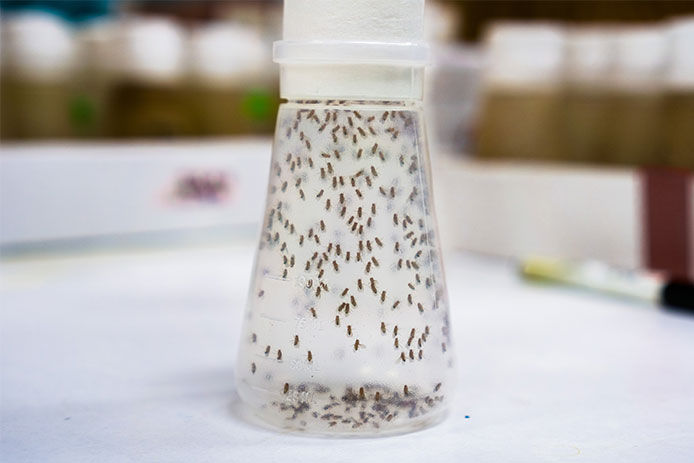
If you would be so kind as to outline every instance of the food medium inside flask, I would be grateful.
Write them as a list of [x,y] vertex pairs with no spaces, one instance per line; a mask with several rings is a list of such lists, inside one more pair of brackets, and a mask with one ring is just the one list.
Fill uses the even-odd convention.
[[423,0],[343,0],[337,1],[285,0],[284,40],[275,44],[274,56],[281,69],[281,96],[288,101],[279,108],[264,220],[251,284],[236,367],[237,389],[247,415],[273,428],[317,434],[370,435],[407,432],[431,425],[444,417],[453,392],[453,360],[449,330],[447,294],[431,193],[432,189],[422,106],[422,78],[428,50],[422,39]]

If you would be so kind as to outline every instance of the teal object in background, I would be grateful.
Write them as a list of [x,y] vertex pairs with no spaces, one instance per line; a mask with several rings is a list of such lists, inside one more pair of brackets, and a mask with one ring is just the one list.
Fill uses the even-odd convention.
[[17,13],[30,10],[35,11],[43,11],[55,14],[61,17],[68,22],[77,23],[91,20],[100,17],[106,16],[113,12],[117,1],[109,0],[2,0],[0,3],[0,10],[1,14]]

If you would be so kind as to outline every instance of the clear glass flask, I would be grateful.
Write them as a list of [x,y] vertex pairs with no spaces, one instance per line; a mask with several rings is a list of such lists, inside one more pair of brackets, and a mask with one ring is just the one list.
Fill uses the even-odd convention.
[[[236,371],[238,392],[246,409],[263,422],[275,428],[319,434],[366,435],[408,432],[439,421],[444,416],[453,388],[453,362],[449,329],[446,290],[432,202],[429,157],[423,123],[421,72],[424,63],[406,63],[398,67],[349,64],[340,71],[369,76],[364,79],[333,80],[320,91],[308,92],[290,64],[282,65],[282,93],[288,100],[279,109],[264,221],[244,323]],[[393,79],[390,92],[380,81],[401,73],[411,73],[414,66],[418,78]],[[285,40],[288,9],[314,5],[315,1],[298,0],[285,3]],[[420,14],[423,1],[404,1]],[[361,81],[360,99],[353,99],[355,80]],[[276,45],[275,58],[286,52]],[[326,98],[323,93],[347,98]],[[378,5],[374,0],[358,3]]]

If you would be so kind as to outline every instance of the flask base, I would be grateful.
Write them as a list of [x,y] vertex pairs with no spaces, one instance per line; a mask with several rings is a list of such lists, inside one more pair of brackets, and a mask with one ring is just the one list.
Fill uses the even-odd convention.
[[254,425],[279,432],[300,434],[310,436],[343,437],[374,437],[404,434],[424,429],[439,423],[447,416],[447,404],[440,395],[420,395],[412,393],[406,395],[380,387],[357,390],[348,387],[343,394],[333,394],[330,390],[292,391],[285,395],[268,394],[264,397],[257,396],[257,391],[245,400],[243,391],[239,391],[241,395],[234,406],[239,416]]

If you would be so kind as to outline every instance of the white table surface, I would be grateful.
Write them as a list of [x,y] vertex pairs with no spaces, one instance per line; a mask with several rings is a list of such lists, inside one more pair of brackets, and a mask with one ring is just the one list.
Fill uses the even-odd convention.
[[119,252],[91,255],[7,260],[0,264],[2,312],[0,317],[1,405],[1,461],[64,462],[208,462],[346,461],[351,462],[542,462],[546,461],[627,462],[694,462],[694,318],[664,313],[654,308],[565,289],[530,286],[519,281],[509,263],[463,254],[446,258],[460,380],[459,392],[448,421],[422,432],[389,438],[336,440],[283,435],[248,425],[234,411],[233,366],[253,252],[251,243]]

